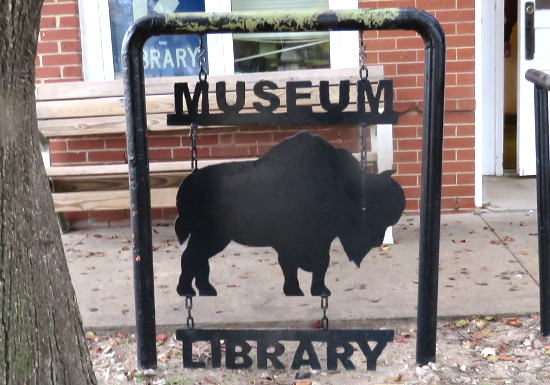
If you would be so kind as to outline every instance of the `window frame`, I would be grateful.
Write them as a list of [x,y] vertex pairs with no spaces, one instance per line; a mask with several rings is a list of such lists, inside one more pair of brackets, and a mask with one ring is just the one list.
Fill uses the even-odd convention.
[[[115,79],[112,50],[110,21],[109,17],[108,0],[78,0],[79,11],[82,53],[82,73],[85,81],[106,81]],[[359,67],[359,43],[357,31],[330,31],[330,69],[353,68]],[[210,75],[231,75],[235,73],[232,34],[211,34],[207,35],[209,71]],[[231,12],[231,0],[205,0],[205,12]],[[329,0],[329,9],[358,9],[358,0]]]

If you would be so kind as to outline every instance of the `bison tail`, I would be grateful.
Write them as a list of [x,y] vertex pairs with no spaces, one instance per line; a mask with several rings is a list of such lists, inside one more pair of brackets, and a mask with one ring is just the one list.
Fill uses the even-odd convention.
[[175,224],[175,231],[178,238],[179,243],[182,244],[186,241],[191,231],[191,230],[185,220],[180,216],[179,215],[176,219]]

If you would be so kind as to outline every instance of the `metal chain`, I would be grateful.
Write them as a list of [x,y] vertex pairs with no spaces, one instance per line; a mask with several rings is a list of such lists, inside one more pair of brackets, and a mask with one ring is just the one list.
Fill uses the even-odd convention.
[[205,41],[206,35],[202,34],[204,35],[200,35],[199,57],[199,63],[200,67],[199,72],[199,81],[204,82],[208,81],[207,80],[208,74],[205,67],[206,62],[207,58],[207,53],[205,45]]
[[192,316],[191,311],[192,313],[193,303],[192,296],[186,296],[185,305],[186,309],[188,313],[187,322],[187,326],[189,329],[193,329],[195,324],[194,322],[194,318]]
[[364,31],[359,31],[360,41],[360,52],[359,57],[360,61],[359,66],[360,66],[359,73],[360,80],[366,80],[368,77],[368,69],[366,63],[367,58],[366,55],[366,45],[364,42],[363,35]]
[[196,140],[198,128],[198,125],[195,123],[191,123],[190,128],[189,136],[191,145],[191,168],[194,172],[198,167],[198,158]]
[[328,296],[321,296],[321,307],[323,314],[323,316],[321,320],[321,326],[322,330],[327,331],[329,328],[329,320],[327,316],[328,302]]
[[367,123],[361,122],[359,125],[359,132],[361,145],[360,150],[360,164],[362,171],[366,171],[367,169],[367,134],[368,128],[366,124]]

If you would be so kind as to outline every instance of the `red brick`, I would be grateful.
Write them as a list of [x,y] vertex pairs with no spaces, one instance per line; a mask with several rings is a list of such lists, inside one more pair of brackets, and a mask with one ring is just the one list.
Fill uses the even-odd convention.
[[416,7],[422,9],[427,10],[450,9],[454,9],[456,1],[454,0],[416,0]]
[[399,139],[397,142],[399,151],[400,150],[417,150],[421,148],[422,144],[422,140],[420,139]]
[[475,150],[473,149],[465,149],[461,150],[457,150],[457,160],[475,160]]
[[45,3],[43,6],[41,11],[42,15],[56,15],[54,16],[63,15],[76,15],[78,12],[78,7],[76,3],[65,3],[55,4]]
[[402,186],[417,186],[418,184],[418,180],[417,176],[411,175],[394,175],[393,178],[395,180]]
[[476,107],[476,103],[474,99],[466,99],[464,100],[457,100],[458,108],[458,110],[467,111],[475,111]]
[[[186,161],[190,159],[190,150],[189,146],[184,148],[172,149],[172,155],[174,160],[179,161]],[[211,154],[210,149],[211,148],[207,146],[197,147],[197,151],[199,159],[210,158]]]
[[68,140],[68,150],[84,150],[101,149],[105,149],[105,144],[104,140],[100,139],[80,139],[76,140]]
[[415,51],[395,51],[391,52],[379,52],[379,61],[387,63],[390,62],[415,62],[417,57]]
[[86,152],[61,152],[59,153],[50,153],[50,157],[52,164],[75,163],[80,163],[86,161]]
[[216,145],[220,143],[219,136],[220,135],[198,135],[197,138],[197,145]]
[[423,73],[424,67],[423,63],[403,63],[397,65],[397,72],[400,74],[418,74]]
[[52,55],[43,55],[42,60],[43,66],[56,65],[62,65],[81,64],[81,54],[54,54]]
[[80,41],[62,41],[61,44],[61,51],[65,53],[74,52],[81,52],[81,45]]
[[452,35],[447,37],[446,40],[448,47],[474,47],[475,43],[475,35],[471,34],[467,35]]
[[150,148],[157,147],[171,148],[172,147],[180,147],[182,144],[181,140],[181,136],[170,136],[162,137],[154,136],[150,136],[148,139],[148,145]]
[[59,22],[60,22],[59,27],[62,28],[79,28],[79,21],[78,16],[74,15],[76,16],[66,16],[60,17]]
[[457,23],[456,32],[456,34],[474,34],[475,32],[475,23],[473,22],[463,22],[461,23]]
[[459,60],[464,60],[475,59],[475,48],[471,47],[473,48],[459,48],[455,51],[457,52],[456,57]]
[[151,161],[161,161],[172,160],[173,158],[172,151],[169,149],[152,149],[150,148],[148,153],[150,162]]
[[445,138],[444,139],[444,147],[447,148],[473,148],[474,146],[474,142],[475,142],[473,137],[447,137]]
[[395,88],[409,87],[413,87],[417,85],[417,76],[412,75],[410,76],[400,76],[396,77],[393,79]]
[[470,8],[471,9],[475,8],[475,0],[457,0],[457,8],[460,9],[466,9]]
[[474,136],[475,134],[475,126],[471,125],[458,125],[457,128],[457,136]]
[[106,139],[105,140],[105,148],[108,149],[126,149],[127,147],[127,143],[125,139],[121,138],[108,138]]
[[264,132],[260,133],[241,133],[235,134],[235,144],[251,144],[259,142],[260,143],[273,143],[273,136],[271,132]]
[[40,21],[40,29],[56,28],[56,20],[55,16],[51,16],[53,17],[42,17]]
[[89,214],[89,218],[97,221],[104,222],[117,221],[121,221],[130,219],[130,214],[129,210],[113,210],[111,211],[94,211]]
[[[219,144],[233,144],[234,142],[234,138],[233,134],[223,134],[225,135],[220,135],[218,136]],[[275,136],[278,133],[274,133]],[[277,139],[274,140],[277,141]]]
[[82,67],[80,66],[65,66],[67,67],[63,67],[63,77],[73,77],[82,78]]
[[457,184],[463,185],[466,184],[474,184],[475,182],[475,174],[473,173],[459,173],[461,174],[457,174]]
[[475,88],[472,86],[460,86],[456,87],[454,86],[450,86],[445,88],[445,96],[448,98],[474,98],[475,96]]
[[410,200],[406,200],[406,202],[405,211],[410,212],[417,212],[419,209],[419,200],[415,199],[408,199]]
[[474,124],[475,122],[475,114],[472,112],[458,112],[454,113],[451,113],[445,114],[445,119],[444,119],[446,124],[452,123],[459,124],[464,124],[469,123]]
[[458,73],[457,75],[456,73],[457,79],[457,84],[464,85],[471,85],[475,84],[475,74],[471,73]]
[[67,141],[63,139],[50,139],[48,143],[49,151],[51,152],[55,152],[66,151],[67,149]]
[[416,112],[412,113],[407,113],[399,115],[399,120],[398,124],[401,125],[416,125],[414,126],[422,125],[423,121],[423,115]]
[[417,36],[416,32],[407,30],[380,30],[378,33],[379,38],[387,38],[406,37],[410,37]]
[[442,27],[444,31],[445,35],[453,35],[457,34],[457,24],[455,23],[442,23]]
[[458,9],[453,10],[440,10],[436,12],[436,17],[440,23],[451,22],[467,22],[475,20],[475,13],[473,9]]
[[39,42],[37,46],[37,54],[53,53],[57,53],[58,51],[58,43],[56,42]]
[[474,162],[468,161],[457,161],[455,162],[444,162],[443,167],[443,172],[449,173],[452,172],[458,172],[456,173],[465,172],[473,172],[475,171]]
[[52,78],[57,77],[57,78],[61,76],[61,72],[59,67],[37,67],[36,70],[36,77],[39,78]]
[[421,38],[419,37],[411,37],[407,38],[397,38],[396,41],[396,48],[401,50],[402,49],[424,49],[424,44]]
[[444,149],[443,152],[443,160],[446,161],[452,161],[456,160],[456,150],[452,150]]
[[451,174],[443,174],[442,177],[442,184],[445,185],[455,185],[457,182],[457,175],[453,173]]
[[417,162],[418,160],[417,152],[415,151],[394,151],[394,162],[398,163],[407,162]]
[[[383,39],[369,40],[364,43],[367,45],[368,52],[375,51],[379,51],[392,50],[396,49],[396,40],[392,38],[388,39]],[[367,53],[367,58],[369,57],[369,53]]]
[[472,185],[465,185],[457,186],[459,185],[455,186],[443,186],[442,189],[442,194],[445,196],[472,196],[474,193],[474,186]]
[[421,164],[419,163],[399,163],[401,164],[397,164],[397,170],[400,175],[403,174],[420,174],[421,172]]
[[217,158],[223,158],[244,157],[249,156],[248,146],[213,146],[210,151],[212,157]]
[[411,126],[395,126],[393,129],[393,137],[396,138],[417,138],[418,136],[417,131],[417,127]]
[[127,158],[124,151],[93,151],[88,153],[88,161],[93,162],[125,162]]
[[54,30],[45,30],[40,32],[40,36],[42,40],[47,41],[73,40],[79,40],[79,29],[56,29]]
[[395,90],[396,98],[401,101],[414,100],[422,100],[423,98],[424,90],[420,88],[407,88],[403,89],[399,89]]

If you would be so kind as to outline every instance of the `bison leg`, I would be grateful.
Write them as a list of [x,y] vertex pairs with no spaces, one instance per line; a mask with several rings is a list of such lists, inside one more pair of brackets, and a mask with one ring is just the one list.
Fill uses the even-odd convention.
[[284,280],[283,291],[286,296],[303,296],[304,294],[300,288],[298,279],[297,274],[298,268],[295,257],[291,254],[286,251],[282,252],[278,251],[278,261],[281,267],[284,276]]
[[215,288],[209,283],[209,276],[210,270],[208,260],[209,258],[225,248],[229,242],[217,239],[215,235],[207,237],[196,234],[191,234],[187,247],[182,255],[181,262],[181,267],[182,271],[179,280],[177,291],[180,296],[196,295],[191,285],[193,278],[195,278],[195,284],[201,296],[213,296],[217,295]]
[[321,258],[312,270],[312,274],[311,293],[312,296],[330,296],[331,292],[325,285],[325,278],[326,272],[328,268],[330,257],[328,250],[324,251]]

